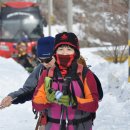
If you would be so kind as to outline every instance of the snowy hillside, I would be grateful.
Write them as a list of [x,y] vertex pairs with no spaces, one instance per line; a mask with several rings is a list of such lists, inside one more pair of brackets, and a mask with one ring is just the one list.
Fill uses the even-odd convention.
[[[95,48],[90,49],[84,48],[85,49],[81,49],[81,53],[86,59],[87,64],[92,66],[91,69],[97,74],[100,79],[101,80],[104,92],[104,96],[103,100],[98,104],[100,104],[99,108],[97,112],[97,117],[94,123],[94,126],[93,130],[129,130],[130,128],[130,96],[130,84],[128,84],[127,79],[128,69],[127,62],[123,64],[118,64],[116,65],[112,63],[108,63],[98,56],[92,54],[93,51],[95,51]],[[10,107],[6,109],[0,110],[0,130],[34,130],[36,123],[36,121],[32,112],[32,109],[31,102],[26,102],[25,104],[13,105]],[[11,59],[5,59],[0,57],[0,89],[0,100],[10,92],[17,90],[20,87],[22,87],[22,85],[28,76],[28,74],[24,69],[24,68]]]

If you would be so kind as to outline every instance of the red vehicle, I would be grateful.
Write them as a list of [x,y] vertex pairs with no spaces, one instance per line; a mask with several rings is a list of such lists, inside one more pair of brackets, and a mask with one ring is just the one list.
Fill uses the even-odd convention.
[[36,45],[36,41],[42,36],[43,36],[43,27],[46,26],[46,21],[42,16],[40,12],[39,7],[37,3],[29,2],[5,2],[7,3],[3,3],[0,9],[0,56],[8,58],[12,57],[13,55],[17,53],[16,47],[17,43],[21,41],[26,40],[28,47],[27,51],[30,52],[31,52],[32,47]]

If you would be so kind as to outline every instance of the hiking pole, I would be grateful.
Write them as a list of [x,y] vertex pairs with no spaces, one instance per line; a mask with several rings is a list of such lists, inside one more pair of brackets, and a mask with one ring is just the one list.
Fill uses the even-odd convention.
[[63,124],[64,126],[63,121],[64,109],[64,108],[63,104],[61,107],[61,111],[60,122],[60,130],[64,130],[64,127]]
[[[61,117],[60,117],[60,130],[67,130],[68,129],[67,127],[68,127],[68,115],[66,115],[66,119],[65,119],[65,122],[63,122],[63,115],[64,115],[64,112],[66,110],[66,114],[68,114],[68,112],[67,112],[67,107],[63,105],[61,106]],[[70,82],[71,82],[71,77],[67,77],[64,80],[63,84],[62,83],[63,95],[68,95],[69,94],[69,86],[70,86]],[[64,124],[65,123],[65,124]]]
[[68,112],[67,107],[65,107],[66,109],[66,130],[68,130]]
[[39,118],[36,125],[35,130],[39,130],[38,129],[41,124],[42,113],[41,115],[40,113]]
[[[62,105],[61,113],[60,122],[60,130],[68,130],[68,112],[67,107]],[[64,123],[63,120],[64,110],[66,113],[66,118]]]

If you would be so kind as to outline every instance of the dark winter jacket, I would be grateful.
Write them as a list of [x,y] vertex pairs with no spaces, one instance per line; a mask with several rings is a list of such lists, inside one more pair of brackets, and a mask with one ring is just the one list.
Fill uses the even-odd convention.
[[22,89],[21,87],[20,89],[9,94],[7,95],[10,96],[14,99],[15,99],[12,103],[14,104],[23,103],[32,99],[33,94],[35,89],[37,85],[38,80],[41,72],[44,68],[45,67],[41,64],[39,64],[30,75],[25,82]]
[[20,63],[24,68],[31,67],[33,68],[32,64],[29,62],[28,55],[27,54],[17,57],[17,59],[16,59],[18,63]]

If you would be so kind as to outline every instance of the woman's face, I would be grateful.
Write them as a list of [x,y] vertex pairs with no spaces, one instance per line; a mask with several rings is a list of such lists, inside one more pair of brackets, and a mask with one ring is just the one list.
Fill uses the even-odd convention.
[[61,45],[63,46],[58,47],[56,51],[56,54],[66,55],[70,55],[75,53],[74,49],[72,47],[65,45]]

